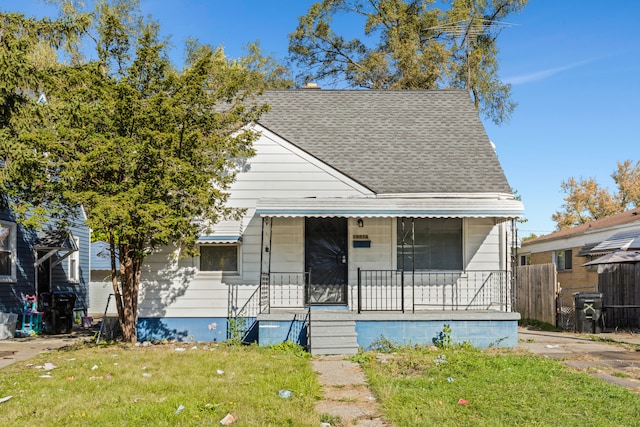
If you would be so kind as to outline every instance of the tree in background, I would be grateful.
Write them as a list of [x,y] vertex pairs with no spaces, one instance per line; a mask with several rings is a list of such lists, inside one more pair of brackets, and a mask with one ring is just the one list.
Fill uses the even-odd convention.
[[[442,2],[440,7],[432,0],[323,0],[313,4],[305,15],[301,17],[297,28],[290,36],[289,49],[291,60],[303,70],[298,79],[305,82],[312,80],[337,82],[342,80],[352,87],[376,89],[435,89],[443,87],[467,88],[471,93],[477,109],[497,124],[508,121],[515,105],[510,99],[510,85],[499,80],[496,38],[504,24],[501,20],[523,9],[528,0],[456,0]],[[344,16],[359,17],[362,23],[362,37],[349,39],[340,34],[339,19]]]
[[617,192],[611,192],[607,189],[600,186],[594,178],[576,180],[574,176],[562,182],[561,188],[567,195],[564,199],[563,210],[553,214],[552,218],[556,223],[559,230],[571,227],[613,215],[640,206],[640,160],[633,166],[631,159],[617,164],[617,170],[611,175],[617,186]]
[[[29,59],[44,36],[39,32],[35,42],[25,38],[24,27],[44,25],[46,21],[29,20],[17,15],[1,15],[3,20],[19,23],[10,29],[16,47],[5,62],[13,64],[17,76],[1,74],[0,86],[9,94],[32,92],[46,93],[46,102],[37,102],[31,97],[20,98],[20,109],[3,99],[3,115],[0,156],[5,163],[0,180],[0,187],[14,210],[25,213],[41,212],[45,216],[83,206],[87,215],[87,223],[97,237],[109,241],[112,255],[112,279],[119,317],[125,340],[135,342],[138,299],[142,264],[146,256],[160,246],[174,244],[192,253],[198,235],[223,218],[239,216],[242,212],[225,207],[227,190],[235,178],[238,162],[253,154],[252,143],[257,136],[245,126],[254,122],[267,107],[256,101],[255,96],[268,85],[287,86],[284,71],[262,56],[256,44],[245,59],[229,60],[222,49],[188,42],[186,65],[179,71],[169,62],[166,42],[160,39],[158,25],[139,16],[136,0],[96,1],[93,11],[81,14],[71,2],[61,1],[62,22],[77,23],[74,34],[89,36],[95,44],[94,58],[86,59],[79,47],[88,45],[79,38],[69,38],[65,44],[67,63],[49,62],[40,73],[31,76],[32,63]],[[2,42],[7,39],[8,26],[3,28]],[[114,270],[116,253],[120,263],[119,271]],[[92,26],[85,25],[87,16],[91,17]],[[59,49],[62,45],[57,41],[50,46]]]

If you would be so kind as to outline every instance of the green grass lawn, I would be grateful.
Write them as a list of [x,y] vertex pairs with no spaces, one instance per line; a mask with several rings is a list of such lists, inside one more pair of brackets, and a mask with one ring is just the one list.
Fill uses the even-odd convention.
[[458,346],[444,347],[403,348],[382,357],[356,357],[364,367],[371,386],[381,403],[386,419],[396,426],[638,426],[640,422],[640,397],[623,388],[609,384],[568,368],[558,361],[512,350],[482,350]]
[[[232,425],[263,426],[320,426],[320,418],[314,414],[314,403],[320,397],[319,384],[306,355],[298,352],[223,345],[207,347],[200,344],[143,347],[123,346],[79,346],[73,350],[59,351],[41,355],[34,359],[12,365],[0,371],[0,398],[11,395],[13,399],[0,404],[0,426],[205,426],[220,425],[220,420],[230,412],[237,421]],[[291,390],[292,398],[281,398],[278,392],[282,389]],[[35,368],[47,362],[57,367],[48,371]]]

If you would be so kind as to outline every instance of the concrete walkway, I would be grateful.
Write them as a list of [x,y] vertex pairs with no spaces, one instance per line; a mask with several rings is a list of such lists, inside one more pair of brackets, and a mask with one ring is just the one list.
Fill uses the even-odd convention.
[[366,427],[384,427],[388,425],[382,421],[377,401],[367,386],[364,373],[359,364],[346,360],[346,356],[319,356],[312,359],[312,367],[318,374],[319,381],[323,388],[324,398],[316,403],[316,413],[328,415],[341,419],[341,426],[347,427],[351,426]]
[[93,335],[93,331],[89,329],[78,329],[69,334],[57,335],[40,335],[28,337],[0,340],[0,369],[1,369],[14,363],[24,361],[32,358],[41,353],[51,351],[74,344],[78,341],[92,339]]
[[524,349],[542,356],[562,359],[565,364],[578,370],[585,371],[594,376],[608,382],[627,388],[636,393],[640,393],[640,335],[628,333],[603,333],[595,335],[566,332],[550,332],[530,330],[523,328],[519,328],[519,348]]

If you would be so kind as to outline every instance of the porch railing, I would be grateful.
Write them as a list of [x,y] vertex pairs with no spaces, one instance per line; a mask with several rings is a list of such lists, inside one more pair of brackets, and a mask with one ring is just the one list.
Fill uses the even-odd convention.
[[300,308],[305,306],[307,300],[307,296],[310,272],[273,272],[271,273],[263,273],[266,277],[261,284],[263,288],[265,287],[269,290],[263,291],[262,302],[268,304],[269,308]]
[[360,270],[358,277],[358,311],[404,311],[405,309],[418,310],[486,310],[492,309],[507,311],[509,306],[510,273],[503,271],[428,272],[410,272],[399,270]]
[[249,298],[245,302],[242,307],[237,307],[238,295],[238,286],[229,286],[228,296],[227,339],[234,340],[246,343],[248,335],[254,327],[258,316],[261,312],[260,301],[260,287],[256,288]]
[[[452,272],[385,270],[366,270],[358,269],[357,287],[350,287],[352,301],[351,307],[359,312],[366,311],[467,310],[488,310],[511,311],[511,272],[503,271],[474,271]],[[259,312],[267,312],[272,308],[301,308],[307,306],[307,291],[311,279],[308,272],[273,272],[262,274],[259,292]]]

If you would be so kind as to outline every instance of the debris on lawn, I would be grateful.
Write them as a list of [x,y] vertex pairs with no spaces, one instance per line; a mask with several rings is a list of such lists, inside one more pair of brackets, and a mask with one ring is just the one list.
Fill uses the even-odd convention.
[[56,366],[51,363],[48,362],[43,365],[41,365],[35,366],[35,369],[41,369],[46,371],[50,371],[58,367]]
[[93,365],[91,369],[92,370],[97,370],[98,368],[98,366],[97,365]]
[[446,359],[446,355],[440,355],[434,359],[434,362],[436,366],[439,366],[441,364],[445,364],[447,363]]
[[458,404],[459,405],[467,405],[470,403],[467,400],[463,399],[459,399]]
[[174,415],[178,415],[181,411],[185,409],[185,406],[183,405],[179,405],[179,406],[175,412]]
[[447,381],[451,383],[452,382],[454,382],[454,378],[450,376],[450,377],[447,378]]
[[13,398],[11,397],[13,396],[5,396],[7,397],[0,398],[0,403],[3,403]]
[[53,377],[49,374],[45,374],[45,375],[38,376],[41,378],[51,378]]
[[232,414],[228,413],[220,422],[221,425],[229,425],[235,422],[235,418]]
[[180,352],[184,352],[185,350],[186,349],[182,347],[179,347],[175,348],[175,351]]
[[143,376],[145,378],[151,378],[152,376],[152,374],[150,373],[143,373],[142,377]]
[[292,397],[292,393],[290,390],[282,389],[278,391],[278,393],[280,397],[285,399],[290,398]]
[[218,375],[220,375],[224,374],[224,371],[220,369],[216,369],[218,370],[216,371]]

